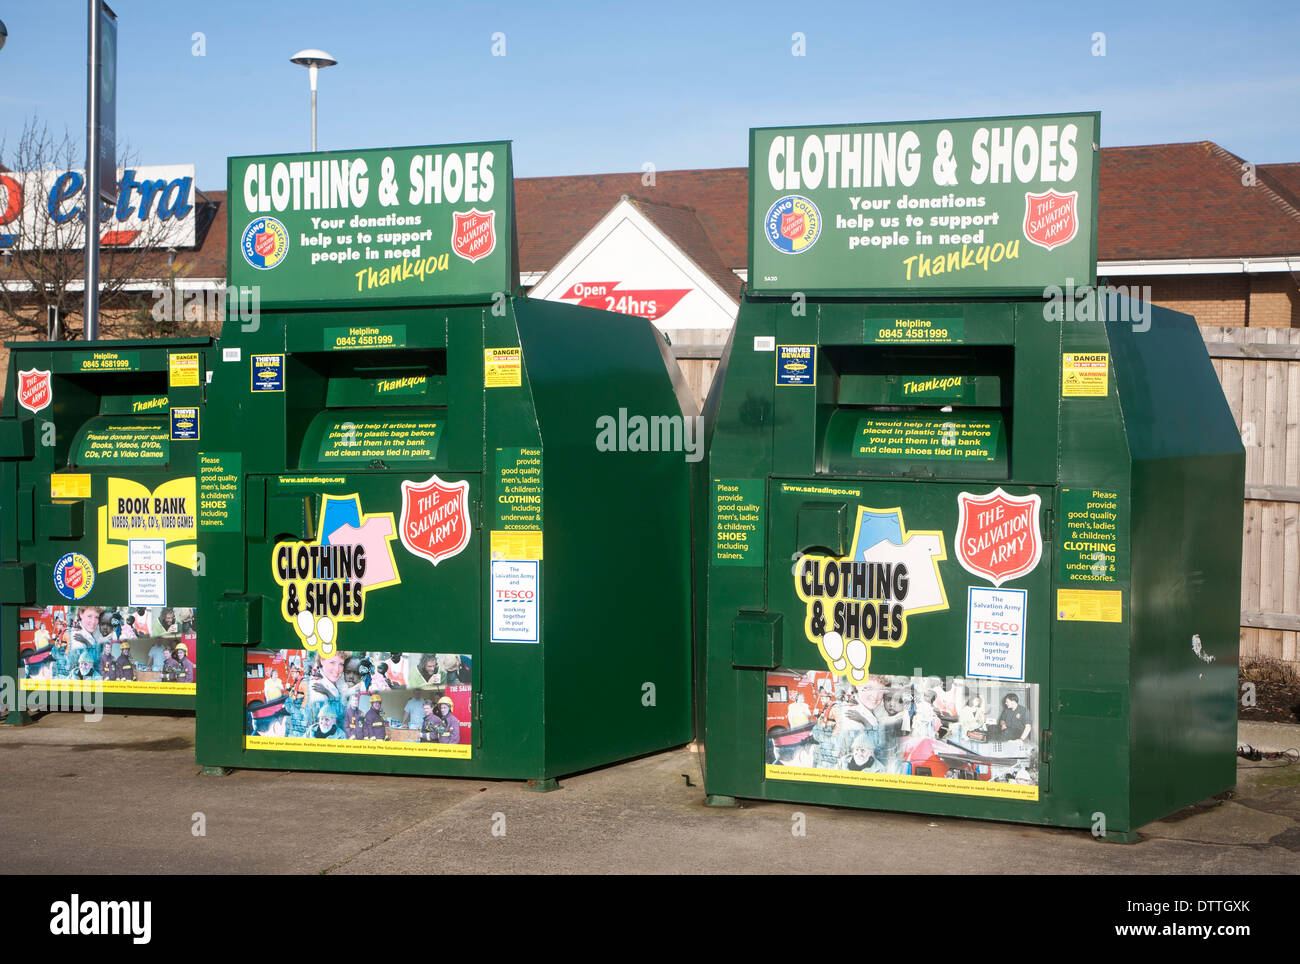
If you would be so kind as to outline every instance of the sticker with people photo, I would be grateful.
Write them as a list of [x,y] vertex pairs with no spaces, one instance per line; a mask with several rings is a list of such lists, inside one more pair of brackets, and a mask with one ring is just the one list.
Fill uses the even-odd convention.
[[21,609],[19,621],[19,652],[20,690],[101,688],[105,693],[166,694],[194,694],[196,686],[196,617],[194,608],[159,606],[142,607],[50,606],[39,609]]
[[246,749],[358,753],[465,759],[471,758],[472,657],[468,655],[337,651],[328,657],[305,650],[249,650],[246,657]]
[[826,671],[778,671],[767,674],[766,759],[765,776],[772,779],[931,791],[1027,800],[1038,800],[1038,684],[1009,684],[956,677],[870,675],[857,685]]

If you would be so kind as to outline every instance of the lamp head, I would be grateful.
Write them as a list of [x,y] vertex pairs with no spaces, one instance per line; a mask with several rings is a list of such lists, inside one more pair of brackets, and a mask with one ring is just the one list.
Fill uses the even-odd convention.
[[331,66],[337,64],[337,60],[327,53],[318,49],[311,48],[299,51],[291,57],[291,62],[301,66],[318,68]]

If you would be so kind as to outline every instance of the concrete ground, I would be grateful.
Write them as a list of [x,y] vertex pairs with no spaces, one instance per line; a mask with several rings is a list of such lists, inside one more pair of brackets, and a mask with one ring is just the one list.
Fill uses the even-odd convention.
[[[118,712],[91,726],[74,714],[52,714],[25,728],[0,727],[0,871],[7,873],[427,873],[445,869],[457,873],[783,873],[806,864],[812,844],[818,873],[949,872],[1008,865],[1030,873],[1300,873],[1300,767],[1241,763],[1238,789],[1230,800],[1195,806],[1142,829],[1142,842],[1132,845],[1101,844],[1083,832],[903,814],[752,802],[735,811],[705,808],[698,755],[681,748],[565,780],[560,791],[539,794],[509,782],[240,770],[223,778],[199,777],[193,759],[193,718],[178,714]],[[1262,749],[1300,746],[1300,726],[1241,724],[1241,739]],[[806,837],[793,836],[791,814],[806,814]],[[201,813],[206,834],[191,832]]]

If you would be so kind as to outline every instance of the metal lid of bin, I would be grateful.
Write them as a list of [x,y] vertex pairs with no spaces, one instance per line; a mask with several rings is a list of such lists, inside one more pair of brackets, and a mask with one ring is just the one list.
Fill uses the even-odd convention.
[[100,340],[90,341],[79,340],[63,341],[6,341],[3,346],[10,350],[37,349],[45,351],[92,350],[120,348],[133,348],[137,349],[183,347],[202,347],[215,345],[215,340],[211,337],[195,338],[135,339]]

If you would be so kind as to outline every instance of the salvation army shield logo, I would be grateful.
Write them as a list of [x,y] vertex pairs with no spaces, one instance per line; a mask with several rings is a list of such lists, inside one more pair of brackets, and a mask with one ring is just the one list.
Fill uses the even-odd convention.
[[495,220],[495,211],[483,212],[474,207],[467,212],[453,212],[452,250],[456,255],[473,263],[486,257],[494,251],[496,243]]
[[1024,235],[1028,241],[1049,251],[1072,240],[1078,232],[1077,202],[1078,191],[1065,194],[1052,190],[1039,194],[1027,192],[1025,196],[1026,206],[1023,228]]
[[18,372],[18,403],[24,408],[34,413],[39,412],[49,405],[52,399],[51,371],[33,369]]
[[1008,495],[1000,487],[985,495],[979,496],[965,492],[958,494],[959,518],[955,540],[957,560],[968,572],[989,580],[996,586],[1028,574],[1038,565],[1042,552],[1040,520],[1041,498],[1036,494],[1021,496]]
[[459,554],[468,544],[470,537],[470,525],[468,509],[468,481],[444,482],[435,474],[423,483],[405,481],[401,482],[402,500],[399,533],[402,544],[413,554],[427,558],[436,566],[439,562]]

